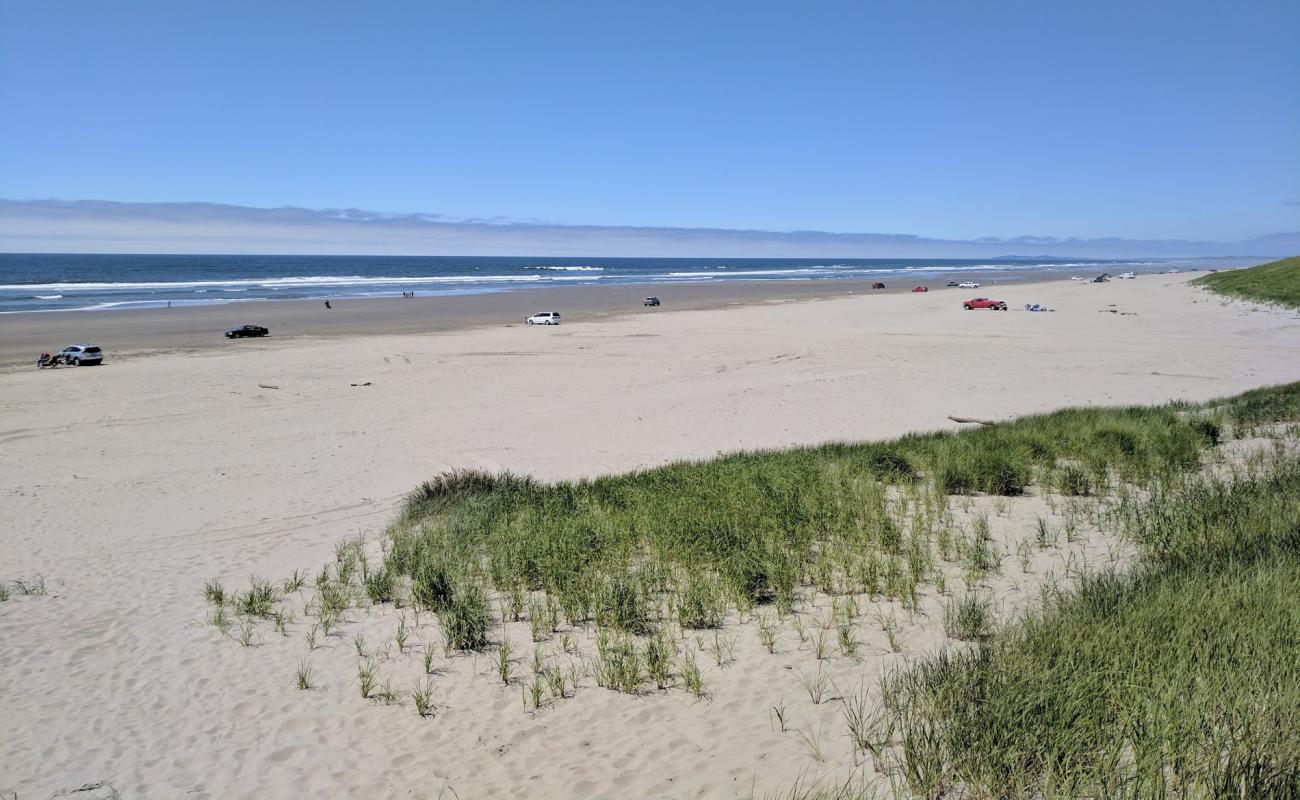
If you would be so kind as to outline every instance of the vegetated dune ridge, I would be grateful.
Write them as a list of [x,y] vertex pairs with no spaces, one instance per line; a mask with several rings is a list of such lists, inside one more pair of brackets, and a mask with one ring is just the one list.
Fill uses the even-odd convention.
[[1292,257],[1248,268],[1222,271],[1197,278],[1194,283],[1224,295],[1264,303],[1272,303],[1293,309],[1300,308],[1300,257]]
[[[550,480],[619,471],[739,449],[894,436],[911,430],[953,427],[946,414],[999,418],[1074,405],[1200,400],[1300,377],[1300,339],[1293,314],[1219,302],[1185,285],[1185,275],[1092,286],[1067,283],[1005,289],[1011,307],[1040,301],[1057,312],[960,312],[950,291],[676,313],[542,329],[514,327],[446,334],[284,343],[240,342],[235,353],[160,356],[89,369],[5,374],[2,470],[9,527],[4,537],[3,579],[45,578],[46,596],[12,597],[0,606],[0,714],[8,721],[0,745],[0,789],[38,796],[103,780],[130,796],[435,796],[449,786],[460,796],[733,796],[787,787],[800,777],[836,779],[870,763],[852,752],[839,701],[891,666],[944,645],[944,597],[931,582],[918,587],[917,611],[862,602],[852,630],[860,660],[843,653],[830,597],[801,604],[805,641],[787,618],[769,655],[755,619],[740,627],[734,607],[719,635],[689,632],[680,649],[695,649],[707,700],[696,699],[676,673],[670,690],[629,697],[581,676],[576,696],[528,711],[533,646],[529,621],[507,624],[515,684],[501,685],[496,651],[446,657],[436,616],[386,608],[351,610],[309,656],[311,582],[345,536],[369,535],[371,564],[380,563],[376,540],[410,486],[449,468],[508,469]],[[954,529],[969,537],[982,511],[1002,559],[986,590],[1003,616],[1034,599],[1036,586],[1078,564],[1125,563],[1127,549],[1091,530],[1078,510],[1074,541],[1032,550],[1025,570],[1018,549],[1041,517],[1063,532],[1067,508],[1032,495],[1026,499],[953,501]],[[237,615],[227,638],[210,625],[202,585],[211,578],[243,593],[251,573],[279,581],[299,569],[308,576],[283,636],[261,621],[243,648]],[[566,631],[580,654],[597,650],[596,634],[562,629],[543,643],[543,658],[581,670],[590,660],[562,650]],[[393,707],[360,697],[356,633],[377,674],[404,697]],[[411,699],[427,648],[434,653],[434,717],[419,718]],[[816,633],[825,632],[824,674],[837,688],[814,705],[799,673],[817,681]],[[311,692],[294,687],[304,655],[313,670]],[[945,578],[953,598],[964,597],[963,569]],[[782,734],[770,708],[784,703],[790,729]],[[410,632],[399,654],[396,636],[402,613]]]
[[[869,722],[867,741],[890,741],[884,757],[918,797],[1119,796],[1144,799],[1234,797],[1284,800],[1300,795],[1300,600],[1300,427],[1300,383],[1261,391],[1286,400],[1275,405],[1289,425],[1272,428],[1273,447],[1225,461],[1214,476],[1157,481],[1147,498],[1114,503],[1108,524],[1138,545],[1142,558],[1127,574],[1106,570],[1086,576],[1071,590],[1047,593],[1042,607],[1009,625],[983,649],[941,652],[891,676],[882,687],[882,714]],[[850,791],[841,798],[868,796]]]

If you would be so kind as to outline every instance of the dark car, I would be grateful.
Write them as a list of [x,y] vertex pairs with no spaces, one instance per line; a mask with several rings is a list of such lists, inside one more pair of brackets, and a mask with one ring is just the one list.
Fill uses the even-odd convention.
[[649,307],[652,306],[660,306],[661,302],[658,297],[652,296],[650,297],[646,297],[643,302],[643,306]]
[[251,337],[261,337],[269,334],[269,330],[261,326],[248,324],[241,327],[230,329],[225,332],[225,337],[229,339]]
[[946,287],[959,287],[959,281],[951,280],[946,283]]
[[880,290],[886,288],[884,282],[875,282],[871,285],[873,290]]

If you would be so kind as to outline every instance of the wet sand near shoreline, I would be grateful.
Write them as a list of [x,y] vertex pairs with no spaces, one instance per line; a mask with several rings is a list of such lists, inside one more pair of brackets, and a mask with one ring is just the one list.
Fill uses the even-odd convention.
[[[72,343],[89,342],[102,346],[109,361],[148,353],[239,346],[243,341],[230,342],[222,336],[223,330],[252,323],[271,329],[268,341],[295,338],[434,333],[478,327],[520,324],[530,314],[545,310],[559,311],[567,322],[679,310],[700,310],[730,306],[830,298],[863,294],[907,294],[915,285],[927,285],[932,292],[948,292],[956,304],[972,293],[992,292],[1000,286],[1069,282],[1069,276],[1061,273],[963,273],[959,279],[982,282],[981,290],[945,288],[948,277],[927,280],[905,276],[887,281],[885,290],[872,290],[872,281],[797,280],[550,287],[471,295],[332,299],[333,310],[326,310],[322,300],[254,301],[182,308],[108,311],[65,311],[0,315],[0,369],[30,367],[40,352],[55,352]],[[658,296],[664,305],[648,309],[641,304],[646,296]]]

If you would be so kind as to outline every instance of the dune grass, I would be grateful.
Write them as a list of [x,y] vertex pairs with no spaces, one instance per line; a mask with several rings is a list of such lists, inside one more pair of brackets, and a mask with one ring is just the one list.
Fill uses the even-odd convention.
[[[1230,484],[1203,479],[1206,454],[1230,435],[1252,435],[1300,419],[1300,383],[1203,404],[1067,410],[954,433],[915,435],[884,443],[827,445],[774,452],[744,453],[593,480],[545,484],[517,476],[454,471],[419,487],[389,534],[386,569],[410,582],[413,598],[455,623],[463,605],[489,612],[486,596],[546,596],[574,626],[595,622],[600,637],[596,683],[627,694],[645,691],[647,647],[636,642],[662,628],[715,630],[696,639],[720,667],[726,662],[719,624],[733,610],[745,615],[762,603],[788,613],[803,592],[879,596],[915,606],[917,585],[938,580],[935,558],[954,559],[976,580],[1003,569],[982,514],[955,533],[947,499],[953,494],[1047,492],[1066,498],[1107,497],[1112,523],[1147,553],[1136,575],[1083,576],[1076,591],[1051,594],[1031,616],[997,628],[986,598],[971,594],[947,605],[944,622],[949,636],[973,641],[890,677],[883,685],[884,705],[871,719],[854,718],[856,741],[870,742],[897,784],[920,796],[1041,797],[1287,796],[1300,786],[1300,644],[1299,465],[1294,460],[1265,476]],[[688,649],[675,670],[686,691],[705,696],[695,652]],[[819,660],[829,655],[838,631],[833,614],[818,630],[805,631]],[[1076,539],[1077,523],[1068,512],[1060,533],[1039,525],[1038,540]],[[803,678],[813,704],[825,697],[816,675]],[[841,656],[853,657],[852,636],[840,641]],[[816,759],[818,738],[809,733],[809,751]]]
[[1283,456],[1270,472],[1233,481],[1199,478],[1164,485],[1147,501],[1122,508],[1116,519],[1149,552],[1143,567],[1132,575],[1087,575],[1074,591],[1059,594],[985,645],[973,650],[942,653],[883,681],[884,728],[898,736],[897,767],[915,793],[929,797],[1300,797],[1300,584],[1300,458]]
[[1102,493],[1119,484],[1141,487],[1201,467],[1204,452],[1221,441],[1223,426],[1300,417],[1300,388],[1293,384],[1210,404],[1066,410],[958,432],[906,436],[887,443],[833,444],[779,451],[748,452],[614,476],[547,484],[507,473],[449,472],[412,492],[401,517],[388,531],[389,547],[383,570],[386,597],[398,576],[409,582],[412,602],[440,614],[449,650],[482,649],[490,643],[492,592],[518,617],[526,597],[541,591],[557,619],[534,622],[534,641],[543,639],[563,621],[574,626],[589,623],[644,637],[666,622],[688,629],[717,628],[729,612],[769,602],[785,614],[805,587],[831,594],[880,594],[914,608],[920,587],[937,579],[936,558],[957,554],[975,577],[999,572],[1002,554],[990,550],[986,521],[954,539],[948,505],[949,494],[1020,495],[1033,487],[1070,496]]
[[1300,257],[1292,257],[1248,268],[1222,271],[1197,278],[1192,282],[1217,293],[1249,300],[1276,304],[1300,309]]
[[[816,671],[798,671],[811,705],[843,699],[854,752],[870,755],[899,785],[920,796],[1031,797],[1283,796],[1300,776],[1300,666],[1300,592],[1300,465],[1294,459],[1235,483],[1203,479],[1204,467],[1227,437],[1277,433],[1300,418],[1299,382],[1202,404],[1066,410],[958,432],[906,436],[892,441],[743,453],[585,481],[545,483],[513,475],[455,471],[420,486],[385,535],[383,561],[371,563],[361,540],[347,541],[316,578],[307,604],[309,651],[343,621],[346,610],[370,603],[410,604],[416,630],[423,611],[437,614],[447,653],[495,647],[501,683],[519,685],[525,710],[540,710],[545,687],[556,702],[572,695],[579,682],[534,649],[532,675],[519,677],[503,623],[525,621],[534,643],[559,635],[566,655],[579,628],[595,632],[589,677],[610,690],[633,695],[678,687],[702,700],[710,697],[699,659],[723,669],[733,660],[734,620],[754,619],[758,645],[777,653],[783,618],[816,660]],[[1067,505],[1059,529],[1040,516],[1022,555],[1079,536],[1079,514],[1103,515],[1145,554],[1135,574],[1084,577],[1074,591],[1053,593],[1028,617],[1000,626],[981,582],[1005,569],[1006,555],[989,532],[989,515],[1009,512],[1010,498],[1027,492]],[[968,587],[940,609],[946,635],[966,642],[885,680],[881,709],[866,708],[864,697],[832,698],[822,659],[859,657],[854,622],[861,598],[894,600],[909,615],[917,610],[918,585],[943,586],[945,568],[960,568]],[[276,612],[281,587],[254,577],[244,593],[204,587],[216,615],[234,614],[250,627]],[[356,640],[360,697],[395,702],[360,640]],[[996,494],[978,514],[970,497],[958,498],[968,523],[955,520],[951,494]],[[897,622],[874,610],[893,652],[903,649]],[[830,613],[809,615],[796,606],[820,593]],[[399,656],[408,651],[404,613],[394,636]],[[810,755],[820,754],[821,729],[805,732]],[[421,716],[432,708],[427,697],[411,693]],[[423,675],[434,674],[427,645]]]
[[1048,591],[1044,602],[979,646],[946,650],[884,677],[877,709],[860,693],[846,696],[842,711],[855,751],[868,755],[887,781],[801,786],[772,797],[863,799],[876,796],[942,798],[1300,798],[1300,591],[1300,456],[1283,448],[1233,477],[1176,475],[1143,498],[1125,497],[1111,515],[1116,531],[1142,545],[1145,555],[1134,572],[1084,575],[1071,591]]

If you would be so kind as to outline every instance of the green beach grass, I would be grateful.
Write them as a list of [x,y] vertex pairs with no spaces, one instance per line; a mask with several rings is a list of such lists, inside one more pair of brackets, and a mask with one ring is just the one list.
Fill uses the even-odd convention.
[[[396,633],[372,650],[356,635],[356,689],[365,700],[400,704],[402,693],[381,680],[375,665],[415,652],[406,636],[421,637],[421,614],[436,616],[444,654],[494,650],[495,682],[519,692],[526,713],[569,699],[587,683],[632,696],[674,689],[708,700],[710,679],[733,663],[737,632],[751,622],[761,647],[774,654],[778,637],[813,659],[797,672],[811,706],[837,702],[854,751],[887,775],[886,783],[796,787],[784,796],[863,798],[886,792],[917,797],[1287,797],[1300,793],[1300,492],[1300,460],[1293,449],[1300,420],[1300,382],[1203,403],[1065,410],[952,432],[909,435],[887,442],[830,444],[776,451],[745,452],[587,480],[544,483],[525,476],[453,470],[417,487],[384,535],[380,554],[359,539],[342,542],[302,607],[309,654],[346,624],[352,608],[397,605]],[[1021,571],[1039,550],[1074,541],[1076,516],[1138,552],[1116,571],[1069,570],[1067,589],[1044,584],[1041,601],[1010,621],[999,619],[989,580],[1010,570],[1009,551],[991,536],[988,509],[1002,516],[1022,494],[1028,503],[1065,506],[1062,528],[1021,517]],[[933,616],[949,645],[882,678],[878,689],[841,696],[822,667],[830,658],[858,662],[860,601],[871,608],[893,654],[904,650],[890,601],[905,615]],[[244,592],[204,586],[213,627],[252,647],[254,626],[280,618],[278,604],[307,585],[304,574],[278,584],[254,578]],[[784,701],[772,713],[817,763],[840,731],[787,726]],[[438,674],[431,648],[422,645],[423,669],[410,696],[421,719],[436,716],[429,676]],[[511,644],[505,627],[526,620],[533,657]],[[304,691],[316,685],[305,658],[293,682]],[[1247,458],[1232,440],[1257,437]]]
[[1248,268],[1223,271],[1199,277],[1192,282],[1220,294],[1255,301],[1276,304],[1292,308],[1300,308],[1300,257],[1293,257]]
[[[1050,594],[1040,608],[996,632],[980,599],[953,601],[944,621],[951,637],[977,642],[928,659],[882,682],[883,706],[856,726],[902,792],[927,797],[1284,797],[1300,789],[1300,518],[1300,460],[1281,460],[1271,472],[1231,482],[1206,479],[1202,457],[1228,434],[1251,435],[1270,424],[1300,421],[1300,383],[1198,405],[1068,410],[955,433],[907,436],[887,443],[847,444],[741,454],[586,481],[543,484],[517,476],[458,472],[425,484],[411,495],[401,520],[391,527],[387,569],[411,580],[414,597],[455,621],[464,613],[489,616],[486,593],[546,592],[569,621],[644,637],[666,623],[699,628],[717,626],[727,611],[771,602],[781,614],[804,589],[905,598],[933,576],[933,545],[951,493],[1015,495],[1033,490],[1122,498],[1111,512],[1115,533],[1138,543],[1147,555],[1136,573],[1084,576],[1074,590]],[[601,685],[634,690],[642,681],[631,640],[618,638]],[[961,548],[972,572],[990,571],[977,521]],[[465,637],[456,646],[479,647],[487,638]]]
[[[384,570],[410,580],[412,601],[445,616],[450,648],[472,648],[489,643],[489,592],[518,597],[542,590],[569,624],[594,623],[643,636],[667,621],[692,629],[717,627],[731,608],[743,611],[770,601],[784,614],[805,586],[830,594],[869,594],[914,601],[918,587],[934,579],[935,546],[948,523],[949,494],[1020,495],[1032,486],[1066,495],[1101,495],[1120,485],[1140,487],[1200,468],[1203,454],[1220,441],[1223,425],[1260,422],[1262,417],[1295,418],[1300,389],[1293,385],[1211,404],[1067,410],[957,432],[906,436],[888,443],[834,444],[780,451],[743,453],[589,480],[544,484],[522,476],[461,471],[445,474],[412,492],[401,518],[388,530],[390,548]],[[975,574],[993,568],[978,524],[955,546]]]
[[878,738],[896,742],[892,763],[912,792],[924,797],[1200,797],[1279,798],[1300,796],[1300,591],[1300,459],[1289,455],[1265,473],[1234,480],[1181,480],[1121,514],[1128,535],[1149,548],[1145,566],[1127,576],[1105,573],[1085,577],[1074,590],[1058,594],[978,649],[943,652],[883,681],[884,711],[876,721]]

